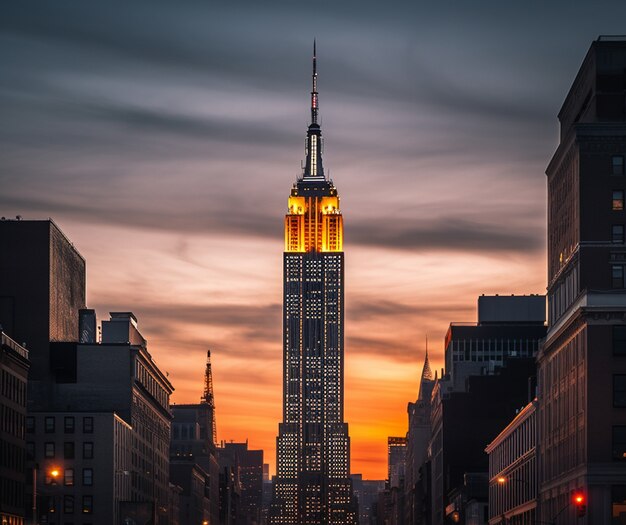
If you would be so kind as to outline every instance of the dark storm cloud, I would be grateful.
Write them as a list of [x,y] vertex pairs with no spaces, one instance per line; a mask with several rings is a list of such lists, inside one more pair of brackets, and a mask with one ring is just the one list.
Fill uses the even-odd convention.
[[463,304],[453,304],[447,303],[443,305],[423,304],[408,304],[400,302],[395,302],[388,299],[369,300],[361,299],[352,299],[349,303],[348,308],[350,318],[355,321],[367,321],[377,318],[383,318],[387,317],[392,318],[405,317],[416,319],[421,316],[430,316],[441,314],[447,317],[453,316],[454,317],[463,316],[468,310],[467,305]]
[[515,227],[505,227],[498,223],[473,222],[457,217],[443,217],[436,221],[416,221],[415,225],[408,227],[398,226],[397,221],[391,221],[387,224],[378,222],[375,228],[368,224],[359,223],[351,225],[349,229],[349,239],[356,244],[402,250],[431,250],[489,252],[537,252],[543,249],[544,241],[542,232],[523,228],[516,231]]

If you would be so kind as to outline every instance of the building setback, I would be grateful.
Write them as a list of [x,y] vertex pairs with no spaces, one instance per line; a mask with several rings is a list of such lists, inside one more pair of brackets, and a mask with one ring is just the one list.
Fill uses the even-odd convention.
[[325,177],[322,161],[322,140],[318,114],[316,59],[314,49],[313,66],[313,86],[311,96],[311,121],[307,134],[306,162],[302,175],[294,184],[289,197],[285,226],[283,320],[283,417],[277,439],[277,470],[270,521],[273,525],[303,524],[356,524],[357,512],[350,481],[350,444],[347,425],[344,421],[344,291],[343,223],[337,191],[332,182]]
[[[548,191],[548,296],[549,330],[538,358],[539,479],[539,520],[565,524],[623,523],[626,518],[626,291],[625,273],[626,247],[624,243],[626,178],[624,168],[626,153],[626,37],[599,37],[591,46],[559,113],[560,143],[546,170]],[[586,500],[585,516],[580,517],[572,499],[572,491],[582,491]]]
[[29,366],[28,351],[0,330],[0,523],[11,525],[24,525],[25,464],[26,448],[24,436],[25,428],[27,389],[27,377]]

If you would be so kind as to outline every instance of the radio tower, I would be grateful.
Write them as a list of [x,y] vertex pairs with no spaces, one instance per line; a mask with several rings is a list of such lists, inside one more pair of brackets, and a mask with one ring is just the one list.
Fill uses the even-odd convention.
[[215,407],[212,376],[211,361],[211,353],[208,349],[207,356],[205,374],[205,379],[204,392],[202,398],[203,402],[209,405],[211,410],[212,430],[213,445],[217,444],[216,427]]

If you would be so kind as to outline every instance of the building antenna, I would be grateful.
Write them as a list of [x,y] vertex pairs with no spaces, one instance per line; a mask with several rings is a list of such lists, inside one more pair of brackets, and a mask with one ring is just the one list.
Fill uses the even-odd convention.
[[213,445],[217,444],[216,433],[216,428],[215,405],[212,375],[211,360],[211,351],[208,349],[206,362],[205,377],[204,391],[202,399],[211,409],[212,440]]
[[312,81],[311,104],[311,120],[313,124],[317,124],[318,120],[318,113],[319,109],[318,102],[317,81],[316,58],[316,40],[314,39],[313,53],[312,66],[313,64]]

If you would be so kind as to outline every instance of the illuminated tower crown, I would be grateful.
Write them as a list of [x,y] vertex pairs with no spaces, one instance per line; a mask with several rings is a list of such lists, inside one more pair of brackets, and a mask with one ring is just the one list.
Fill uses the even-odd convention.
[[288,203],[288,212],[285,219],[285,252],[343,252],[343,221],[339,206],[339,198],[332,182],[325,178],[322,160],[322,137],[320,125],[317,121],[319,109],[317,87],[316,53],[314,45],[311,103],[311,123],[308,128],[306,143],[306,160],[302,175],[292,188]]

